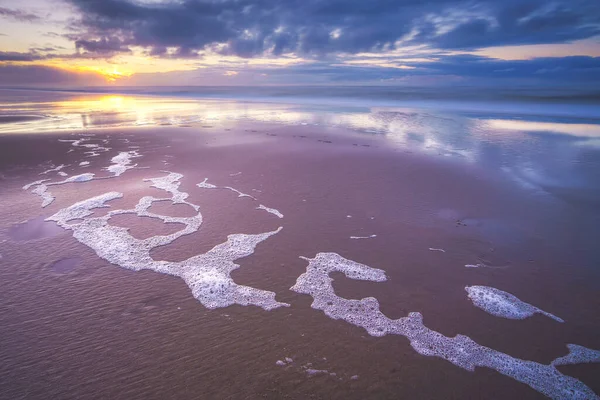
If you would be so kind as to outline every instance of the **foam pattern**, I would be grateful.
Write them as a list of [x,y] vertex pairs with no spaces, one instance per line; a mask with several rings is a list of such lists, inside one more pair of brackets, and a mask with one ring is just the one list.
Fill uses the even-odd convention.
[[[267,310],[289,305],[275,300],[275,293],[246,286],[236,284],[230,276],[231,272],[239,267],[234,261],[252,254],[258,244],[279,232],[282,228],[269,232],[254,235],[240,234],[229,235],[227,241],[216,246],[207,252],[180,262],[154,260],[149,253],[154,249],[171,243],[178,238],[198,231],[203,220],[200,212],[190,217],[173,217],[156,214],[148,211],[154,202],[167,201],[174,203],[187,203],[188,194],[178,190],[181,174],[170,173],[165,177],[147,179],[156,187],[171,193],[171,198],[157,198],[149,196],[141,198],[134,209],[109,211],[105,216],[92,217],[92,209],[106,206],[107,202],[123,196],[120,192],[111,192],[80,202],[61,210],[47,219],[55,222],[65,229],[72,230],[75,238],[95,251],[98,256],[111,263],[135,271],[146,269],[182,278],[190,288],[194,297],[207,307],[211,309],[233,305],[255,305]],[[156,236],[141,240],[133,237],[126,228],[109,225],[109,221],[113,216],[129,214],[158,219],[166,223],[175,223],[184,224],[182,229],[170,235]]]
[[276,209],[267,207],[261,204],[256,208],[259,210],[263,210],[276,216],[279,218],[283,218],[284,216],[281,212]]
[[94,173],[88,173],[69,177],[62,181],[57,182],[45,183],[50,179],[40,180],[36,181],[22,187],[24,190],[28,190],[33,187],[35,188],[31,192],[41,197],[42,201],[42,207],[44,208],[51,204],[55,200],[55,196],[49,191],[49,186],[53,186],[76,182],[84,182],[92,180],[94,177]]
[[377,237],[377,235],[373,234],[374,235],[364,236],[350,236],[350,239],[356,240],[361,239],[369,239]]
[[311,377],[317,375],[323,374],[325,375],[329,375],[329,371],[327,370],[321,370],[317,369],[307,368],[305,371],[308,376]]
[[[108,179],[120,176],[124,172],[135,167],[137,165],[131,165],[131,158],[142,157],[135,149],[134,151],[122,152],[111,159],[112,165],[104,169],[109,171],[112,175],[110,176],[95,178],[95,174],[91,173],[86,173],[69,177],[62,181],[46,183],[49,179],[36,181],[24,186],[23,189],[28,190],[34,187],[32,192],[42,198],[42,207],[45,208],[53,202],[55,198],[49,190],[49,186],[60,185],[70,183],[86,182],[95,179]],[[77,147],[99,148],[108,151],[111,149],[95,144],[81,144],[88,138],[83,138],[76,140],[65,140],[59,139],[60,142],[68,142]],[[41,174],[45,174],[56,170],[60,176],[65,177],[68,175],[59,170],[65,166],[62,165],[53,169],[42,172]],[[83,161],[78,165],[83,166],[89,165],[88,161]]]
[[95,174],[91,173],[83,173],[85,174],[75,175],[70,177],[62,181],[47,184],[49,186],[66,184],[67,183],[78,182],[78,183],[90,181],[94,179]]
[[197,184],[196,186],[200,187],[201,188],[211,189],[215,189],[218,187],[215,185],[211,184],[207,182],[208,180],[208,178],[205,178],[203,182]]
[[551,364],[555,366],[562,365],[569,365],[587,363],[600,363],[600,351],[587,348],[586,347],[574,344],[568,344],[567,347],[569,349],[569,353],[565,356],[555,359]]
[[62,164],[58,166],[47,170],[40,173],[40,175],[44,175],[49,173],[52,172],[58,172],[62,169],[66,167],[66,165]]
[[23,190],[28,190],[33,187],[36,186],[43,184],[45,182],[50,181],[50,179],[41,179],[43,180],[38,180],[30,183],[22,187]]
[[111,159],[112,165],[111,165],[105,169],[107,170],[115,176],[119,176],[128,170],[134,168],[138,164],[132,165],[132,159],[140,156],[136,149],[128,152],[121,152],[116,156]]
[[41,197],[42,201],[42,208],[44,208],[51,204],[55,199],[55,198],[48,190],[48,185],[42,183],[34,188],[31,192]]
[[495,316],[510,319],[524,319],[530,317],[536,313],[542,314],[562,323],[565,321],[554,315],[522,301],[512,294],[491,287],[483,286],[467,286],[465,288],[469,297],[475,306]]
[[186,204],[192,207],[198,212],[199,208],[200,207],[185,200],[190,196],[185,192],[179,191],[180,181],[183,176],[182,174],[168,172],[168,176],[157,178],[144,179],[145,182],[152,182],[151,186],[171,193],[172,197],[171,199],[174,204]]
[[[89,157],[99,156],[101,152],[105,152],[110,151],[110,148],[102,146],[98,144],[92,143],[86,143],[92,139],[84,137],[80,139],[75,140],[67,139],[60,139],[57,141],[62,142],[70,143],[74,147],[82,147],[88,149],[94,149],[83,152]],[[104,143],[108,143],[105,139]],[[73,148],[69,151],[74,150]]]
[[[232,191],[237,194],[239,198],[247,197],[255,201],[259,201],[254,196],[244,193],[232,187],[226,186],[228,187],[220,187],[213,184],[208,183],[208,178],[205,178],[203,182],[197,184],[196,186],[206,189],[226,189]],[[281,219],[285,216],[278,210],[274,208],[270,208],[263,205],[264,204],[258,204],[260,205],[255,209],[259,210],[263,210],[276,216]],[[241,174],[241,172],[237,174],[236,175]],[[257,190],[253,189],[259,192],[261,192]]]
[[247,194],[244,193],[232,187],[227,186],[222,188],[227,189],[232,191],[238,194],[238,197],[243,198],[243,197],[247,197],[253,199],[253,200],[257,200],[254,196]]
[[335,253],[318,253],[313,259],[301,257],[309,262],[306,272],[301,275],[291,290],[296,292],[310,295],[313,299],[312,308],[322,311],[332,319],[340,319],[356,326],[364,328],[370,335],[377,337],[392,334],[406,337],[415,351],[423,355],[442,358],[461,368],[472,371],[477,367],[489,368],[527,385],[553,399],[595,399],[599,398],[591,389],[577,379],[562,374],[553,366],[520,359],[478,344],[468,337],[463,335],[447,337],[424,326],[422,314],[413,311],[406,317],[393,320],[381,313],[378,301],[372,297],[356,300],[339,297],[334,292],[329,274],[336,271],[344,273],[347,278],[380,282],[386,281],[385,272],[347,259]]

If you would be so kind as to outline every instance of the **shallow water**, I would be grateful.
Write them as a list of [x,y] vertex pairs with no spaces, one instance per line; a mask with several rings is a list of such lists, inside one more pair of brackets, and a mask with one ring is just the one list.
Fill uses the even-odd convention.
[[21,241],[35,240],[52,237],[58,235],[63,234],[64,230],[55,223],[50,221],[45,221],[45,216],[40,216],[24,222],[11,226],[8,231],[8,235],[12,240]]
[[[555,393],[540,374],[529,386],[490,359],[472,373],[468,367],[475,357],[449,363],[445,355],[431,354],[396,334],[374,337],[347,316],[336,320],[311,307],[312,297],[290,289],[307,269],[307,258],[330,252],[385,273],[386,280],[358,281],[332,271],[334,294],[343,300],[375,297],[382,313],[390,320],[421,313],[423,326],[457,344],[457,333],[476,342],[474,357],[483,345],[505,360],[530,360],[545,368],[568,353],[567,343],[599,350],[599,248],[599,154],[594,137],[563,126],[575,121],[545,122],[541,132],[522,124],[497,126],[498,115],[477,116],[428,110],[252,103],[145,98],[131,96],[109,97],[61,94],[51,101],[22,105],[31,114],[31,107],[49,116],[46,121],[29,121],[27,127],[5,124],[1,135],[0,272],[1,310],[0,397],[13,398],[308,398],[536,398]],[[253,305],[211,309],[215,293],[198,289],[210,277],[211,284],[230,282],[273,294],[279,306],[269,312]],[[473,305],[465,287],[495,288],[505,294],[502,307],[534,307],[564,319],[564,324],[535,312],[522,313],[525,319],[509,320],[484,311],[494,304]],[[553,382],[562,391],[586,386],[598,395],[598,364],[578,362],[582,364],[560,366]],[[62,182],[85,173],[93,179],[50,186],[56,201],[42,209],[42,199],[21,187],[41,179]],[[109,208],[91,208],[89,215],[70,208],[69,221],[55,216],[73,206],[113,191],[124,195],[107,197]],[[138,153],[117,176],[109,169],[118,155],[133,151]],[[66,225],[61,235],[39,235],[50,216]],[[15,225],[42,213],[32,229],[15,237]],[[196,258],[225,242],[232,246],[208,262]],[[209,263],[236,255],[237,269]],[[251,249],[243,243],[253,234],[263,239]],[[191,266],[208,274],[190,276],[184,271]],[[124,243],[131,247],[134,258],[126,258]],[[143,204],[145,195],[164,200]],[[401,330],[412,341],[429,337],[413,335]],[[191,227],[185,236],[176,236],[183,227]]]

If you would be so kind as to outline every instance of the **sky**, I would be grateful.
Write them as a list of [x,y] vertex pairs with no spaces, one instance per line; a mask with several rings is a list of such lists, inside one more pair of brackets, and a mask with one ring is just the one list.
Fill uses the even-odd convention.
[[5,86],[192,85],[364,85],[516,87],[600,88],[600,0],[429,0],[25,0],[0,0],[0,85]]

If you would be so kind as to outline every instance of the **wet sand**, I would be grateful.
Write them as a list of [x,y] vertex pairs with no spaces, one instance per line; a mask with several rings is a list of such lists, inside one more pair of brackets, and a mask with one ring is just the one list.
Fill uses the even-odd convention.
[[[0,398],[104,398],[359,399],[370,398],[545,398],[528,386],[484,367],[469,372],[442,359],[418,354],[403,336],[372,337],[364,330],[310,308],[312,298],[289,290],[308,265],[300,256],[313,257],[320,252],[336,252],[346,258],[386,271],[387,281],[378,283],[351,280],[336,272],[332,275],[337,296],[352,299],[376,296],[385,315],[395,319],[420,311],[427,327],[449,337],[462,333],[480,344],[521,359],[547,364],[567,353],[566,343],[600,349],[599,252],[594,244],[598,237],[598,209],[554,198],[540,198],[496,171],[448,157],[416,153],[387,144],[380,138],[338,128],[240,121],[210,126],[101,129],[86,131],[0,136],[0,256],[0,337]],[[41,220],[74,203],[112,191],[124,192],[124,197],[110,202],[112,209],[132,208],[143,195],[165,196],[143,179],[167,175],[163,170],[183,174],[180,190],[189,193],[188,201],[199,205],[204,220],[200,229],[150,253],[155,260],[181,261],[211,249],[234,233],[258,234],[284,227],[280,232],[257,246],[253,254],[236,262],[242,266],[230,275],[236,283],[274,292],[278,301],[291,304],[268,312],[256,306],[234,306],[210,310],[198,303],[182,279],[150,271],[129,271],[102,260],[92,249],[77,241],[69,230],[55,235],[57,227]],[[473,285],[496,287],[565,320],[564,324],[538,314],[523,320],[500,319],[471,304],[464,287]],[[94,172],[100,178],[116,153],[138,150],[137,167],[115,178],[49,187],[56,200],[44,209],[40,198],[21,187],[40,179],[64,180],[57,173],[39,174],[64,163],[68,176]],[[132,215],[111,218],[110,224],[130,228],[131,235],[139,239],[172,233],[175,227]],[[560,371],[580,380],[598,394],[599,363],[557,367]],[[111,149],[92,158],[67,141],[83,138]],[[151,208],[166,215],[190,217],[190,207],[157,203]],[[221,187],[231,187],[255,197],[256,201],[225,189],[204,189],[195,185],[205,180]],[[260,204],[280,210],[284,219],[255,208]],[[110,209],[94,209],[94,216],[105,215]],[[275,365],[289,356],[294,362]],[[328,370],[311,375],[309,370]],[[464,268],[477,263],[481,268]]]

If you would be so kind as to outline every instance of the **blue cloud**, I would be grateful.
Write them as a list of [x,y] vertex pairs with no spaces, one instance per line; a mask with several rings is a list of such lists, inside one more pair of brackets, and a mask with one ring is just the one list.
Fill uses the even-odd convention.
[[306,56],[319,57],[338,52],[352,53],[393,49],[400,39],[405,44],[426,44],[437,48],[470,49],[491,46],[517,44],[555,43],[587,38],[600,34],[600,3],[594,0],[559,0],[551,3],[539,0],[482,0],[476,3],[467,3],[457,0],[437,0],[425,2],[413,0],[243,0],[188,0],[159,3],[141,3],[130,0],[68,0],[76,6],[80,16],[77,26],[80,41],[92,41],[107,38],[127,46],[144,46],[154,54],[165,54],[165,48],[174,47],[184,55],[212,48],[224,53],[248,57],[269,53],[276,55],[292,52]]

